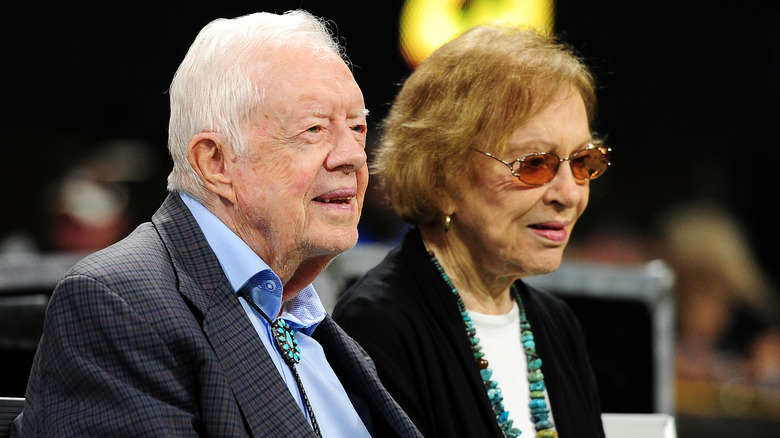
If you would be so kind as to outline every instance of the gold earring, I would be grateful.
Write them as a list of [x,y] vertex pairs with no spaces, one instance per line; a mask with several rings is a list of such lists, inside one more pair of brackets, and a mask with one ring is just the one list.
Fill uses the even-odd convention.
[[449,214],[445,216],[444,224],[444,228],[445,232],[449,232],[451,225],[451,217]]

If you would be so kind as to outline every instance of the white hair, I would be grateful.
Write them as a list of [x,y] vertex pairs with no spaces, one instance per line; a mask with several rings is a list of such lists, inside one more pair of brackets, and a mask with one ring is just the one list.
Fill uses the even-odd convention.
[[335,54],[345,60],[342,48],[336,41],[325,21],[301,9],[280,15],[262,12],[231,19],[217,19],[206,25],[198,34],[177,71],[169,88],[171,110],[168,137],[168,146],[174,165],[168,179],[168,190],[185,192],[202,201],[207,193],[202,182],[188,161],[188,145],[194,135],[204,132],[216,132],[230,145],[238,156],[246,155],[246,142],[241,130],[242,123],[250,119],[263,102],[264,88],[270,84],[262,84],[262,75],[258,75],[258,68],[273,62],[276,50],[292,47],[306,47],[314,53]]

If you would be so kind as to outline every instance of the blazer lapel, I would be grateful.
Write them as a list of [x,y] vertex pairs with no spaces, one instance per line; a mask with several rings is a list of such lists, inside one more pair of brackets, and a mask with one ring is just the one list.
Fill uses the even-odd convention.
[[314,436],[308,421],[295,401],[229,284],[214,253],[209,246],[197,223],[177,193],[172,193],[165,201],[152,220],[167,247],[177,273],[180,291],[184,299],[191,303],[193,311],[201,322],[204,334],[218,358],[247,424],[255,436],[306,436],[308,430]]
[[367,353],[350,337],[339,327],[331,317],[327,316],[318,326],[312,335],[321,345],[332,368],[346,389],[360,397],[379,417],[390,425],[400,437],[423,437],[411,421],[380,382],[374,365]]
[[301,436],[306,431],[313,433],[312,429],[282,378],[232,290],[229,286],[222,286],[215,290],[213,304],[205,315],[203,322],[203,330],[216,354],[231,385],[246,420],[255,436]]

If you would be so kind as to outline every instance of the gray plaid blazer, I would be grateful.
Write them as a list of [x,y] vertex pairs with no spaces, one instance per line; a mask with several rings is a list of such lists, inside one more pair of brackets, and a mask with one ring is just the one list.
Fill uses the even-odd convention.
[[[59,283],[52,296],[29,381],[24,410],[15,423],[17,436],[46,437],[199,436],[222,437],[315,437],[311,427],[293,399],[252,326],[192,215],[176,193],[169,195],[150,223],[141,224],[129,237],[78,262]],[[349,394],[359,397],[371,409],[363,418],[375,436],[421,437],[414,425],[379,382],[374,365],[365,352],[328,316],[313,333]]]

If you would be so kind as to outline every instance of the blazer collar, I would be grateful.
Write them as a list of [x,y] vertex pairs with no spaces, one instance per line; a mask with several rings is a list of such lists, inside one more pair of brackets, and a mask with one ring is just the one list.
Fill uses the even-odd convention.
[[300,436],[301,426],[308,426],[308,422],[293,398],[240,304],[236,295],[229,284],[215,255],[209,246],[196,221],[177,193],[171,193],[152,217],[152,221],[169,253],[177,276],[179,290],[201,323],[203,332],[219,360],[246,421],[254,436],[263,436],[263,431],[276,430],[284,436]]

